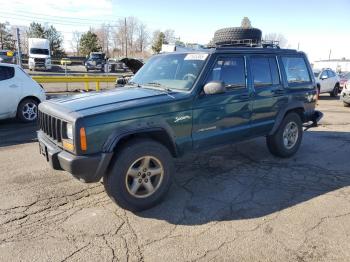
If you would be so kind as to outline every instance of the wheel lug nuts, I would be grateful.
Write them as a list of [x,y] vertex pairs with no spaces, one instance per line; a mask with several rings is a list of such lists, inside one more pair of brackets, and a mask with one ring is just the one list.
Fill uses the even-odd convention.
[[148,169],[144,168],[143,171],[146,172],[147,170]]
[[152,173],[148,172],[147,175],[150,176],[151,174]]
[[148,181],[147,177],[145,180],[146,184]]
[[139,179],[138,182],[141,183],[142,181],[142,179]]
[[141,176],[141,173],[139,171],[138,176]]

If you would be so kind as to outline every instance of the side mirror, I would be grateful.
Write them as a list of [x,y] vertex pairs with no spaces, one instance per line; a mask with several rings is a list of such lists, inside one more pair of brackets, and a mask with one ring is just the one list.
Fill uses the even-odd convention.
[[321,78],[323,80],[327,79],[329,77],[326,75],[322,75]]
[[203,90],[206,95],[210,95],[217,94],[225,93],[226,92],[226,88],[224,82],[220,81],[211,81],[204,86]]

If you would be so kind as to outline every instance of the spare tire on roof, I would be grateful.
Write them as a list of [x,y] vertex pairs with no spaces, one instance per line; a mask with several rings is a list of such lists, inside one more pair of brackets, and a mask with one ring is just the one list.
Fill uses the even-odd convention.
[[252,40],[253,43],[261,43],[262,33],[261,29],[253,28],[231,27],[230,28],[226,28],[220,29],[215,32],[213,42],[217,45],[221,45],[230,44],[238,40]]

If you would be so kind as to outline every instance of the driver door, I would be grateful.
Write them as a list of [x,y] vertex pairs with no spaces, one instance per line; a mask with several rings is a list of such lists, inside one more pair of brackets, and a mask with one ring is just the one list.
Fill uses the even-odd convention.
[[246,61],[244,56],[240,55],[222,55],[217,57],[203,85],[212,81],[223,81],[226,87],[226,92],[219,94],[215,94],[207,95],[202,91],[198,96],[194,102],[193,113],[193,123],[192,136],[194,149],[210,147],[220,144],[229,143],[249,137],[250,121],[252,113],[251,98],[251,93],[247,84]]
[[21,90],[20,89],[20,84],[15,81],[15,68],[11,66],[7,66],[1,65],[0,68],[0,118],[4,118],[9,117],[13,115],[17,109],[18,102]]

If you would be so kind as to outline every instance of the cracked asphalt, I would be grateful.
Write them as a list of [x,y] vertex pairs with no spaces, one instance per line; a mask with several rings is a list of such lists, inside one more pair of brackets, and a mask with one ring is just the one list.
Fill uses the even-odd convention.
[[106,195],[102,184],[84,184],[71,177],[68,173],[51,170],[39,153],[35,137],[35,126],[19,124],[14,121],[0,121],[0,261],[241,261],[350,261],[350,108],[343,107],[342,103],[327,96],[322,96],[318,108],[326,114],[320,126],[306,132],[299,152],[290,159],[278,159],[268,154],[264,138],[257,139],[195,155],[190,155],[176,161],[176,171],[175,180],[164,202],[151,210],[134,214],[117,207]]

